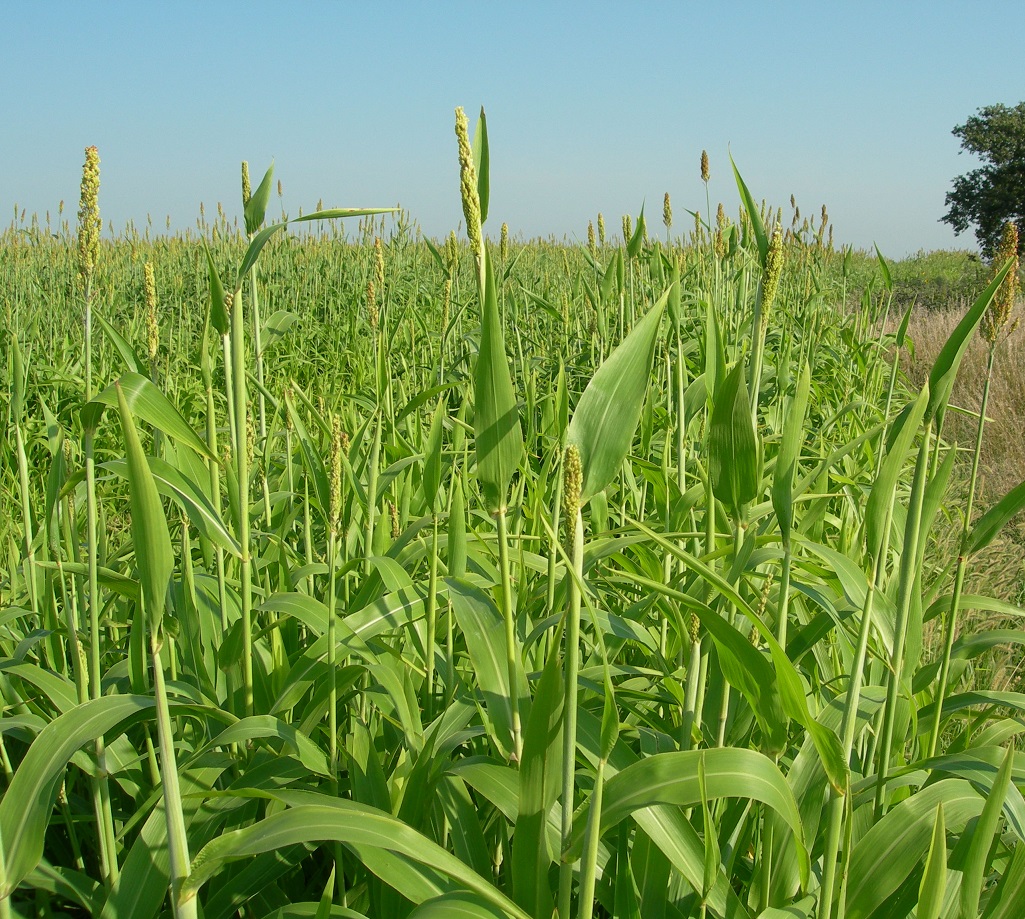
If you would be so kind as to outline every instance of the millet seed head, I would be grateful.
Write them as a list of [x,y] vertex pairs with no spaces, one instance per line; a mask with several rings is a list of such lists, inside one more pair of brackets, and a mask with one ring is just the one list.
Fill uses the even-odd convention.
[[159,328],[157,314],[157,300],[153,264],[147,261],[144,266],[144,291],[146,310],[148,341],[148,354],[151,362],[156,360],[159,344]]
[[332,534],[337,535],[341,518],[342,498],[342,461],[346,448],[347,437],[342,429],[341,419],[337,416],[332,416],[332,433],[330,463],[330,492],[329,525]]
[[591,253],[592,257],[596,254],[596,241],[595,230],[593,222],[589,220],[588,224],[587,235],[587,241],[588,251]]
[[767,323],[770,310],[775,299],[782,270],[784,258],[783,232],[780,224],[776,224],[770,241],[766,259],[765,271],[763,276],[761,321],[763,325]]
[[667,230],[671,228],[672,222],[672,212],[670,196],[668,192],[664,193],[663,212],[663,222]]
[[576,444],[571,444],[566,447],[564,459],[563,511],[569,533],[575,527],[576,517],[580,510],[582,483],[582,464],[579,449]]
[[102,228],[98,202],[98,195],[100,179],[98,150],[96,146],[90,146],[85,149],[85,160],[82,174],[79,213],[78,256],[79,278],[84,288],[89,288],[98,255],[100,235]]
[[598,241],[600,246],[604,247],[606,239],[606,232],[603,214],[600,211],[597,216]]
[[500,237],[500,257],[503,263],[508,259],[509,251],[509,230],[507,222],[503,222],[501,226]]
[[383,293],[384,289],[385,275],[385,269],[382,242],[380,237],[376,236],[374,242],[374,253],[375,277],[378,290]]
[[1012,262],[1011,267],[1003,282],[995,293],[983,318],[981,332],[986,341],[993,344],[1009,319],[1014,305],[1019,286],[1018,227],[1012,219],[1005,223],[997,253],[993,261],[994,272],[999,271],[1010,258]]
[[455,111],[456,118],[455,129],[458,146],[458,156],[460,167],[460,189],[467,234],[472,251],[479,265],[482,257],[481,212],[477,178],[469,136],[467,117],[462,107],[457,107]]
[[251,186],[249,170],[249,165],[247,161],[243,160],[241,164],[242,200],[243,208],[247,207],[251,199]]
[[624,243],[628,243],[632,235],[632,224],[630,214],[624,214],[622,220],[622,224]]
[[709,158],[706,150],[702,150],[700,161],[700,171],[702,182],[707,183],[710,179],[710,175]]

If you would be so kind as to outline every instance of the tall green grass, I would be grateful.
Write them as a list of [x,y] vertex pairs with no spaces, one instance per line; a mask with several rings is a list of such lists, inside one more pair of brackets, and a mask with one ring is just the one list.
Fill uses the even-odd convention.
[[[489,151],[483,113],[462,152],[462,192],[482,241],[434,245],[401,213],[338,209],[267,224],[271,172],[246,203],[244,229],[219,219],[175,238],[130,230],[101,242],[88,295],[94,335],[85,343],[73,229],[15,225],[0,237],[0,295],[6,320],[0,486],[8,512],[0,522],[0,765],[0,916],[495,917],[1016,917],[1025,909],[1025,809],[1015,743],[1024,725],[1025,695],[971,683],[971,661],[998,644],[1022,644],[1017,627],[957,635],[930,647],[927,625],[975,608],[1019,622],[1022,609],[963,591],[959,562],[930,550],[959,448],[943,434],[957,368],[1007,270],[987,276],[919,391],[894,366],[908,326],[892,333],[893,281],[886,264],[860,289],[822,222],[774,233],[778,212],[756,200],[737,173],[741,213],[661,240],[648,237],[642,211],[626,238],[586,246],[488,241]],[[965,567],[1025,501],[1020,487],[964,523]],[[149,264],[159,298],[157,349],[150,348],[144,284]]]

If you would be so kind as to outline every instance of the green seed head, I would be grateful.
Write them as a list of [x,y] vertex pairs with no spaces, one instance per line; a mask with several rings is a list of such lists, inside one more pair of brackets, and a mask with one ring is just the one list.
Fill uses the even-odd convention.
[[458,265],[458,242],[455,231],[451,231],[446,243],[446,259],[449,273],[453,275]]
[[330,463],[330,493],[329,526],[332,534],[337,535],[341,518],[342,500],[342,461],[345,450],[347,438],[342,428],[341,419],[337,416],[332,416],[332,433]]
[[603,214],[599,212],[597,217],[598,239],[600,245],[604,247],[606,239],[606,232]]
[[102,227],[98,203],[98,195],[100,179],[98,149],[94,146],[90,146],[85,149],[85,160],[82,174],[79,212],[78,259],[79,279],[85,289],[90,285],[98,254],[100,234]]
[[443,287],[443,298],[442,313],[441,334],[444,336],[449,324],[451,300],[452,283],[451,278],[447,278],[444,282]]
[[701,625],[700,620],[696,614],[692,613],[690,617],[689,626],[689,636],[693,644],[701,638]]
[[155,361],[159,346],[159,329],[157,315],[157,303],[155,282],[152,264],[148,261],[144,267],[144,292],[146,308],[149,358],[151,362]]
[[393,540],[397,540],[400,536],[399,513],[396,505],[393,501],[389,503],[389,508],[391,524],[391,536]]
[[500,239],[500,259],[504,262],[508,259],[509,249],[509,230],[507,222],[503,222],[501,226]]
[[776,295],[783,266],[783,235],[781,226],[776,224],[769,245],[763,279],[761,321],[763,325],[767,323],[770,310]]
[[672,210],[669,192],[664,193],[663,214],[663,222],[667,230],[671,228],[672,222]]
[[707,183],[710,179],[709,157],[706,150],[702,150],[700,161],[700,171],[702,182]]
[[251,199],[251,185],[249,171],[249,165],[247,161],[243,160],[241,166],[242,196],[243,208],[247,207]]
[[624,214],[622,220],[623,238],[625,243],[629,242],[632,235],[632,226],[630,214]]
[[571,534],[580,508],[582,484],[582,465],[580,453],[576,444],[571,444],[566,447],[564,458],[564,473],[563,510],[568,530]]
[[589,220],[587,232],[587,241],[588,249],[593,258],[596,253],[597,249],[596,243],[595,230],[593,222]]
[[380,291],[384,292],[385,269],[382,242],[379,236],[374,239],[375,276],[377,287]]
[[458,155],[460,167],[460,189],[467,234],[473,254],[480,265],[482,251],[481,212],[476,173],[469,136],[467,118],[461,106],[455,109],[456,119],[455,130],[458,146]]
[[1018,230],[1015,222],[1008,220],[1004,226],[999,247],[993,262],[995,272],[999,270],[1008,260],[1012,259],[1012,265],[1003,282],[994,295],[983,318],[981,332],[986,341],[993,344],[1008,321],[1016,298],[1019,283]]

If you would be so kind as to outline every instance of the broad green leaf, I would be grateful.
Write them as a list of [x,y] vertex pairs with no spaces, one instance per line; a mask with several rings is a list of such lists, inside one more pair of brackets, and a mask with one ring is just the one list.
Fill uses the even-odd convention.
[[706,900],[713,888],[721,867],[721,852],[719,847],[716,827],[710,812],[705,765],[704,751],[702,751],[698,761],[698,779],[702,810],[704,848],[705,852],[703,882],[700,892],[702,901]]
[[887,291],[892,293],[893,287],[893,283],[891,274],[886,262],[877,244],[873,244],[874,246],[884,285]]
[[644,206],[642,205],[634,230],[626,248],[628,258],[634,258],[639,254],[644,241],[645,229]]
[[968,539],[967,552],[973,554],[988,546],[1004,527],[1006,523],[1018,514],[1025,506],[1025,480],[1011,490],[999,501],[981,516],[974,526]]
[[804,424],[810,389],[810,369],[808,364],[804,363],[794,396],[787,411],[780,448],[777,457],[773,476],[772,493],[772,502],[785,546],[789,543],[793,522],[793,484],[805,432]]
[[6,874],[5,882],[0,888],[0,897],[8,896],[40,861],[49,818],[64,769],[77,751],[86,744],[106,735],[128,719],[155,706],[153,698],[130,695],[112,695],[82,703],[49,723],[33,741],[0,802],[0,838],[3,842]]
[[472,141],[472,149],[477,177],[478,193],[480,204],[480,217],[482,226],[486,221],[488,214],[490,179],[489,180],[490,160],[486,116],[482,105]]
[[133,347],[107,319],[94,307],[92,312],[93,318],[103,330],[104,334],[115,347],[127,367],[129,372],[142,373],[146,370],[146,364]]
[[[709,800],[724,797],[742,797],[759,801],[779,813],[793,833],[800,859],[803,884],[808,882],[810,862],[798,806],[785,779],[771,759],[756,751],[738,748],[715,748],[711,749],[653,754],[618,772],[606,782],[602,805],[601,830],[603,834],[636,811],[660,804],[688,807],[700,804],[702,793],[698,778],[699,763],[704,760],[706,796]],[[575,823],[572,853],[580,852],[586,818]]]
[[293,845],[321,842],[341,842],[349,845],[393,852],[448,876],[467,891],[477,894],[515,919],[532,919],[490,883],[444,849],[389,814],[342,799],[333,799],[331,804],[303,804],[272,815],[244,828],[225,833],[202,848],[193,860],[191,873],[182,888],[180,902],[186,905],[230,861]]
[[424,465],[422,479],[422,491],[425,504],[432,513],[438,513],[438,494],[441,478],[443,438],[443,425],[445,414],[444,399],[439,399],[433,418],[429,434],[424,449]]
[[971,833],[968,852],[962,867],[963,872],[960,895],[961,912],[963,916],[974,916],[978,914],[981,893],[984,885],[988,858],[994,838],[998,831],[1001,814],[1010,784],[1015,755],[1013,746],[1008,746],[996,779],[987,797],[981,814]]
[[208,245],[204,237],[203,244],[208,266],[210,302],[210,320],[219,335],[224,336],[229,333],[229,319],[226,311],[225,300],[225,291]]
[[567,443],[576,445],[580,451],[583,475],[580,503],[585,505],[590,497],[607,486],[618,472],[629,451],[640,417],[651,371],[657,337],[668,295],[666,291],[597,370],[588,384],[575,409],[567,433]]
[[1011,267],[1010,259],[997,273],[992,281],[977,299],[954,330],[938,354],[929,376],[930,399],[925,421],[935,418],[940,428],[961,361],[976,330],[992,299]]
[[120,387],[118,387],[119,407],[126,449],[127,467],[131,513],[131,532],[147,621],[152,634],[159,637],[163,628],[163,617],[167,594],[174,565],[174,555],[163,507],[146,457],[143,451],[128,404]]
[[760,212],[746,184],[742,178],[731,154],[730,158],[731,164],[742,203],[749,218],[756,241],[758,250],[760,264],[764,269],[768,252],[769,242],[761,217]]
[[207,458],[216,459],[205,442],[196,433],[176,408],[149,378],[133,372],[127,372],[118,380],[99,393],[82,410],[83,424],[94,429],[105,407],[119,405],[119,392],[122,393],[130,413]]
[[267,206],[270,198],[274,165],[272,161],[256,191],[251,196],[250,200],[244,204],[244,220],[247,234],[255,234],[264,221]]
[[938,919],[943,902],[947,881],[947,858],[945,825],[942,802],[937,807],[932,841],[926,861],[922,879],[919,889],[919,899],[916,919]]
[[760,480],[758,436],[753,423],[744,375],[744,362],[738,362],[716,391],[708,431],[709,471],[715,496],[728,507],[736,518],[740,517],[742,507],[757,498]]
[[424,902],[409,914],[409,919],[506,919],[508,913],[478,895],[466,892],[454,892]]
[[846,919],[870,919],[927,856],[933,835],[936,808],[942,803],[948,831],[959,832],[970,819],[982,811],[984,801],[968,781],[956,779],[946,779],[924,788],[898,804],[868,830],[854,846],[850,862]]
[[523,454],[523,443],[518,409],[504,343],[493,269],[484,249],[486,282],[481,325],[481,338],[474,379],[475,406],[474,411],[474,426],[478,476],[488,510],[493,513],[505,508],[511,481]]
[[261,334],[261,343],[264,350],[277,340],[285,335],[288,330],[299,318],[294,312],[284,309],[275,311],[265,322]]

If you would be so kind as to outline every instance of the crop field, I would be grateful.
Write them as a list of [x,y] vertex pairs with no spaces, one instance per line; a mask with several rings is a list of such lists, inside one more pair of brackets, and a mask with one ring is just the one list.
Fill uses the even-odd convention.
[[[78,217],[14,222],[0,237],[0,698],[0,917],[492,919],[729,917],[733,919],[1021,919],[1025,912],[1025,765],[1016,749],[1025,726],[1025,693],[986,680],[992,654],[1021,655],[1021,599],[972,592],[974,567],[1025,505],[1025,483],[983,491],[978,473],[990,387],[971,405],[954,388],[965,353],[982,345],[989,381],[1015,322],[1016,258],[996,258],[914,382],[905,373],[913,309],[900,302],[886,261],[834,247],[826,208],[811,220],[753,197],[734,165],[700,163],[708,196],[674,216],[670,200],[608,226],[597,213],[582,244],[514,239],[489,211],[490,157],[484,113],[472,129],[458,109],[450,186],[464,206],[461,234],[429,241],[402,210],[347,207],[277,216],[273,169],[253,188],[243,163],[244,222],[219,215],[175,236],[149,228],[102,234],[98,151],[87,149]],[[712,209],[727,185],[741,196],[737,214]]]

